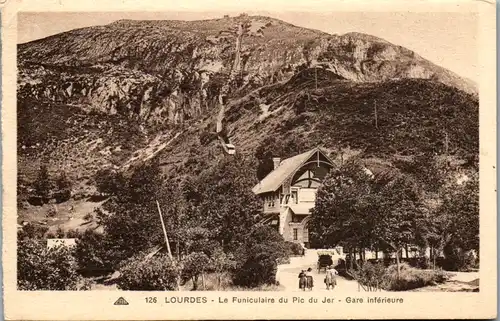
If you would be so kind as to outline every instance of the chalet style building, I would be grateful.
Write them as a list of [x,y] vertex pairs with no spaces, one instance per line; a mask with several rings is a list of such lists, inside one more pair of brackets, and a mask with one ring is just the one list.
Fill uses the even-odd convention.
[[282,160],[279,158],[273,158],[274,165],[274,169],[251,190],[263,200],[263,207],[264,215],[263,224],[269,224],[275,227],[285,240],[302,244],[306,247],[309,247],[309,237],[308,224],[310,217],[310,209],[315,206],[316,193],[318,188],[329,171],[333,167],[333,163],[321,149],[316,148],[304,153]]

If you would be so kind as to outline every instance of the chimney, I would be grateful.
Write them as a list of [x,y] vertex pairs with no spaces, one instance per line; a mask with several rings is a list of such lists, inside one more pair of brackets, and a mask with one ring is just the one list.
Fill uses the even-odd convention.
[[275,169],[280,165],[281,159],[278,157],[273,157],[274,169]]

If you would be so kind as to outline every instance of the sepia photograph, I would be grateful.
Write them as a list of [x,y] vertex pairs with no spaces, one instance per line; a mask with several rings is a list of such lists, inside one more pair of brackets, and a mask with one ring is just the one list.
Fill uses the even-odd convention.
[[[73,13],[21,13],[18,18],[17,75],[17,110],[18,290],[104,290],[109,289],[154,291],[356,291],[479,291],[479,110],[475,43],[477,16],[465,13],[448,20],[461,26],[446,30],[444,39],[424,39],[438,28],[444,28],[441,14],[373,14],[372,34],[354,31],[336,34],[334,26],[322,24],[328,15],[312,20],[299,15],[200,15],[195,19],[189,15]],[[417,29],[379,30],[404,19],[416,21],[426,32]],[[447,53],[451,58],[441,58],[450,70],[419,54],[419,50]],[[341,31],[368,17],[354,13],[342,15],[349,24],[335,23]],[[389,38],[414,38],[412,49],[380,37],[386,32]],[[466,57],[465,66],[453,64],[456,55]],[[48,35],[59,28],[70,30]],[[77,27],[83,20],[89,27]]]
[[[181,10],[112,10],[90,6],[40,10],[41,6],[2,14],[2,23],[12,29],[10,48],[4,49],[3,60],[12,62],[3,72],[4,91],[2,116],[4,161],[4,240],[7,297],[15,319],[178,318],[234,318],[240,316],[262,318],[347,317],[405,318],[418,311],[407,307],[426,307],[419,317],[484,316],[492,311],[481,304],[496,288],[495,264],[496,212],[496,165],[494,86],[485,85],[487,60],[485,18],[477,7],[390,10],[347,9],[311,10],[269,6],[193,9],[187,5]],[[37,302],[32,313],[13,306],[23,298]],[[447,315],[440,307],[454,305],[461,307]],[[68,310],[56,312],[62,303]]]

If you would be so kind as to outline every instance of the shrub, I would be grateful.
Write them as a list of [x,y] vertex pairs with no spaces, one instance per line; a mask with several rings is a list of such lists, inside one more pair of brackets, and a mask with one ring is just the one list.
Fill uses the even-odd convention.
[[92,213],[87,213],[83,218],[86,222],[90,222],[93,218],[93,217]]
[[188,255],[183,261],[182,278],[184,282],[190,279],[194,280],[193,281],[193,289],[197,290],[198,286],[198,277],[206,272],[210,267],[209,265],[210,261],[207,255],[202,252],[193,252]]
[[373,287],[379,287],[384,286],[384,276],[386,272],[386,269],[382,263],[375,264],[369,263],[371,262],[367,262],[361,266],[358,270],[349,270],[349,274],[357,280],[361,284]]
[[55,184],[57,189],[57,191],[53,193],[53,197],[55,198],[57,203],[60,203],[69,200],[71,197],[71,183],[67,177],[65,172],[62,172],[56,180]]
[[424,270],[412,267],[406,263],[400,264],[400,275],[398,279],[397,265],[391,265],[386,268],[383,263],[374,264],[367,262],[361,266],[356,270],[349,270],[348,275],[355,279],[361,284],[373,288],[379,288],[391,291],[405,291],[418,288],[437,284],[445,282],[449,278],[449,274],[441,270]]
[[238,286],[249,287],[256,287],[265,284],[275,284],[278,261],[288,258],[288,254],[285,242],[282,237],[272,228],[268,226],[259,226],[246,237],[247,242],[240,247],[237,252],[237,257],[238,265],[233,279],[233,283]]
[[205,132],[204,130],[199,136],[199,140],[201,145],[206,146],[211,142],[216,139],[217,139],[217,135],[215,133],[209,132]]
[[400,276],[398,279],[396,265],[392,265],[388,267],[383,278],[383,286],[386,290],[395,291],[404,291],[413,289],[445,282],[450,277],[447,273],[441,270],[422,270],[410,267],[408,264],[403,263],[400,267]]
[[63,227],[58,227],[56,231],[47,233],[46,236],[47,239],[54,238],[56,239],[61,238],[65,238],[66,236],[66,232],[61,228]]
[[47,217],[52,218],[56,216],[57,214],[57,210],[56,212],[55,208],[51,207],[48,211],[46,215]]
[[122,174],[117,172],[110,169],[102,169],[97,172],[94,179],[99,192],[104,194],[113,195],[117,194],[125,185],[126,181]]
[[44,237],[48,230],[48,227],[31,223],[26,224],[28,225],[23,226],[22,230],[18,232],[18,238],[19,240],[28,239],[40,239]]
[[225,272],[234,270],[236,263],[232,254],[230,253],[226,253],[220,248],[216,248],[212,254],[210,259],[210,263],[211,267],[217,276],[217,288],[223,286],[222,283],[223,275]]
[[466,272],[478,267],[478,263],[472,251],[466,251],[457,247],[453,247],[445,247],[444,252],[445,258],[442,264],[444,269],[451,271],[464,271]]
[[253,255],[249,258],[237,272],[233,280],[233,283],[238,286],[249,287],[256,287],[265,284],[274,284],[276,281],[277,264],[276,260],[270,252],[264,252]]
[[278,258],[277,263],[278,264],[290,264],[291,261],[289,257],[280,257],[282,258]]
[[293,255],[298,256],[303,254],[303,249],[301,245],[300,244],[288,241],[285,243],[286,245],[290,255]]
[[61,203],[67,201],[71,198],[71,190],[68,189],[64,190],[58,191],[52,194],[56,202],[57,203]]
[[77,290],[78,275],[76,272],[76,265],[73,258],[71,250],[63,246],[47,249],[43,241],[32,239],[26,239],[19,242],[17,262],[18,266],[17,275],[18,288],[21,290]]
[[231,290],[232,286],[232,277],[231,273],[225,272],[221,273],[209,273],[204,276],[205,282],[205,289],[203,290],[210,291]]
[[126,261],[120,271],[120,277],[117,284],[120,289],[125,290],[148,291],[168,291],[176,289],[178,270],[166,255],[160,254],[146,261],[142,255],[132,258]]

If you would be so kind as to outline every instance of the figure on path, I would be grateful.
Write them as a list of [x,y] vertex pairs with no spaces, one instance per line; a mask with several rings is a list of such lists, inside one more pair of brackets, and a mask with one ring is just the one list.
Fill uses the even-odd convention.
[[307,284],[307,288],[310,290],[312,290],[313,286],[313,278],[311,274],[312,274],[312,268],[309,267],[306,272]]
[[334,267],[330,265],[327,269],[325,279],[324,281],[326,285],[327,290],[330,290],[330,286],[333,290],[335,288],[336,284],[336,278],[338,274],[338,271],[333,268]]
[[299,289],[305,291],[305,290],[307,286],[307,278],[306,273],[303,269],[299,274],[298,279],[299,277]]

